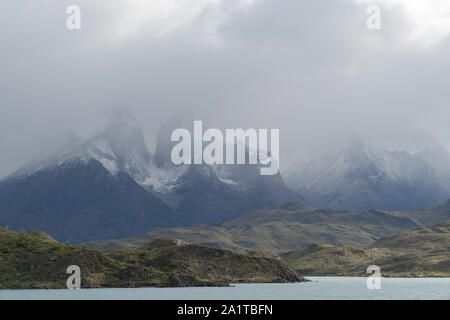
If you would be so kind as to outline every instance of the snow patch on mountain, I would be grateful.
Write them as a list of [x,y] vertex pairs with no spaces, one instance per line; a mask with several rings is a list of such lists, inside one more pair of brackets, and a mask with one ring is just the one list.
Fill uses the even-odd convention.
[[437,148],[437,143],[430,144],[433,148],[433,153],[428,149],[424,149],[420,152],[409,152],[402,150],[394,150],[381,147],[368,142],[355,135],[344,147],[339,150],[324,152],[299,166],[287,175],[287,182],[293,189],[307,198],[313,206],[337,209],[382,209],[403,210],[438,203],[450,198],[450,172],[444,166],[450,162],[448,152],[442,147]]
[[150,188],[157,192],[162,194],[167,195],[177,186],[177,181],[187,172],[188,168],[187,166],[181,166],[165,168],[159,168],[153,165],[149,171],[149,176],[142,181],[138,182],[139,183],[146,188]]

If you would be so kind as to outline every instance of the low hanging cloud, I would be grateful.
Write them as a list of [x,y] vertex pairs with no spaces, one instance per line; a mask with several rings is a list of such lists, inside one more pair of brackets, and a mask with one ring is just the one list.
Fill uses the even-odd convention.
[[[154,148],[156,133],[160,125],[175,113],[187,110],[212,127],[280,128],[281,159],[298,159],[304,157],[318,144],[327,142],[342,129],[371,126],[380,128],[413,125],[420,126],[438,136],[446,146],[450,146],[448,91],[450,59],[450,2],[442,0],[389,1],[343,0],[332,1],[264,0],[154,0],[150,1],[126,0],[29,1],[25,4],[12,0],[3,0],[0,7],[6,18],[1,20],[0,81],[0,176],[4,176],[28,160],[37,152],[42,152],[64,142],[67,133],[94,114],[113,107],[126,106],[133,110],[143,125],[150,148]],[[73,3],[81,7],[82,30],[70,31],[66,29],[66,7]],[[381,8],[381,30],[367,30],[367,7],[374,4]]]
[[445,40],[450,34],[450,5],[448,1],[444,0],[380,0],[376,1],[370,0],[355,0],[355,2],[361,5],[368,5],[377,3],[387,11],[397,9],[401,10],[404,17],[408,24],[408,27],[405,31],[404,42],[416,42],[424,46],[433,46],[438,45]]

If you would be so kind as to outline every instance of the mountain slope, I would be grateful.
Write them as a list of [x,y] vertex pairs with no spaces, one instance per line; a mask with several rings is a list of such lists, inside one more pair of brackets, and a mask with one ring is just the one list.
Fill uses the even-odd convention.
[[376,265],[380,267],[383,276],[401,276],[450,277],[450,221],[435,226],[422,228],[407,232],[381,238],[366,248],[359,248],[348,246],[316,245],[303,249],[282,254],[282,258],[293,265],[298,271],[308,275],[359,276],[367,276],[366,269],[369,265]]
[[149,193],[140,186],[126,173],[120,171],[113,177],[98,161],[90,159],[86,162],[79,160],[68,161],[58,166],[40,170],[35,173],[22,178],[9,179],[0,184],[0,225],[16,230],[43,229],[59,241],[74,243],[89,241],[95,239],[111,239],[130,236],[145,232],[152,228],[157,227],[169,226],[174,224],[174,215],[172,210],[156,197]]
[[41,232],[26,234],[21,234],[0,228],[0,288],[65,288],[68,275],[65,269],[70,265],[79,265],[81,272],[81,284],[82,288],[99,287],[131,287],[168,286],[172,287],[187,286],[225,286],[232,282],[299,282],[306,281],[278,257],[260,254],[242,255],[225,250],[189,244],[172,240],[155,240],[137,249],[120,251],[102,252],[84,247],[57,243]]
[[229,249],[240,252],[259,251],[277,253],[302,248],[312,244],[328,243],[336,245],[344,245],[365,246],[383,236],[417,228],[418,224],[406,214],[402,213],[378,211],[343,211],[321,210],[296,204],[285,204],[270,209],[253,211],[231,221],[218,225],[199,225],[188,227],[156,229],[140,236],[126,239],[92,242],[87,244],[100,249],[125,248],[136,247],[152,239],[159,238],[177,238],[188,242]]
[[[158,134],[157,144],[153,164],[154,168],[149,174],[155,178],[149,178],[145,184],[148,190],[155,192],[170,206],[176,210],[178,219],[182,225],[222,222],[235,218],[251,210],[265,208],[284,202],[293,201],[305,203],[305,199],[301,196],[287,187],[280,174],[269,176],[260,176],[260,165],[188,165],[174,166],[170,159],[171,145],[170,138],[173,130],[179,128],[191,129],[194,123],[189,121],[187,116],[182,119],[175,117],[162,126]],[[163,177],[173,177],[168,180]]]
[[143,233],[158,227],[164,227],[228,221],[254,209],[270,206],[283,201],[303,201],[302,197],[289,189],[280,176],[260,176],[258,166],[243,165],[239,166],[173,165],[170,159],[170,126],[164,126],[158,136],[158,143],[155,156],[150,153],[145,143],[142,129],[132,115],[119,110],[108,118],[90,122],[75,133],[64,147],[50,155],[41,155],[0,182],[0,225],[16,230],[42,229],[58,240],[74,243],[127,237]]
[[328,151],[290,172],[287,176],[288,185],[307,199],[312,206],[320,208],[330,208],[338,210],[368,210],[373,209],[406,211],[429,205],[435,205],[448,199],[450,195],[450,175],[446,163],[450,163],[450,157],[446,149],[437,147],[424,149],[419,152],[409,152],[402,150],[391,150],[369,143],[355,135],[342,147],[338,147],[332,151]]

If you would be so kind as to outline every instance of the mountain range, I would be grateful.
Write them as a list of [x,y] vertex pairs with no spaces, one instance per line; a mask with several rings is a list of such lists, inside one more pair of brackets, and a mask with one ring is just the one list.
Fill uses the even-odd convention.
[[[336,244],[366,244],[382,236],[432,223],[432,216],[426,216],[418,223],[395,211],[410,211],[444,202],[450,197],[450,154],[435,138],[422,135],[414,136],[415,146],[409,149],[383,146],[354,134],[342,144],[296,166],[282,175],[262,176],[258,165],[173,165],[170,155],[172,147],[171,134],[175,128],[190,128],[194,124],[185,117],[175,117],[161,126],[156,138],[155,153],[150,152],[145,141],[143,131],[132,114],[119,110],[108,117],[90,121],[75,132],[64,146],[52,153],[39,155],[0,182],[0,225],[17,231],[36,229],[44,230],[60,242],[77,243],[128,238],[158,229],[157,233],[164,235],[161,230],[194,226],[210,224],[208,228],[223,227],[229,222],[248,236],[253,227],[245,220],[238,219],[247,213],[276,207],[283,203],[299,203],[301,212],[314,212],[314,216],[302,214],[302,219],[306,217],[318,219],[313,230],[300,220],[307,229],[299,229],[300,235],[293,238],[303,245],[312,239],[307,235],[315,232],[314,237]],[[292,215],[286,214],[284,223],[278,218],[276,225],[286,225]],[[252,247],[243,241],[235,249]],[[368,222],[365,229],[360,227],[365,218]],[[282,243],[267,246],[271,251]],[[248,226],[248,230],[238,226],[239,222]],[[232,248],[237,241],[229,240]],[[338,216],[340,220],[335,224],[333,219]],[[262,232],[260,236],[265,237],[268,233]],[[409,145],[403,141],[402,146]]]
[[[309,204],[317,208],[341,210],[367,210],[374,209],[403,211],[412,210],[425,206],[436,205],[445,201],[450,197],[450,154],[437,140],[428,134],[415,132],[398,146],[392,147],[383,146],[363,136],[354,133],[342,143],[319,153],[285,173],[286,181],[291,188],[305,197]],[[416,141],[414,148],[404,148]]]
[[159,228],[135,237],[114,240],[89,242],[86,245],[103,250],[133,248],[141,246],[147,242],[157,238],[180,239],[186,242],[227,249],[242,253],[256,251],[278,254],[288,251],[303,249],[311,245],[327,244],[338,246],[342,245],[358,247],[368,246],[382,237],[415,229],[424,226],[428,226],[450,220],[450,200],[440,205],[407,212],[400,212],[376,210],[364,211],[340,211],[317,209],[295,203],[287,203],[268,209],[253,211],[225,223],[213,225],[198,225],[174,228]]
[[107,118],[89,122],[75,133],[64,147],[51,154],[40,155],[0,182],[0,225],[18,231],[37,229],[43,230],[62,242],[77,243],[95,240],[123,238],[143,233],[158,227],[170,227],[206,223],[218,223],[235,218],[251,210],[268,207],[287,201],[305,201],[302,197],[288,188],[279,174],[271,176],[260,176],[258,165],[233,165],[223,166],[201,165],[173,165],[170,159],[170,133],[181,125],[175,118],[162,126],[158,136],[155,154],[150,153],[144,139],[143,130],[131,114],[120,111]]

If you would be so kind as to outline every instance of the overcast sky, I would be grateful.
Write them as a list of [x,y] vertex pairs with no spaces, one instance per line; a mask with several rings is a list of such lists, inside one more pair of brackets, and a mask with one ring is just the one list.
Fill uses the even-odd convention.
[[[450,147],[450,0],[307,0],[74,0],[70,1],[54,0],[31,1],[19,0],[1,0],[0,8],[0,177],[4,176],[17,168],[38,152],[62,142],[68,132],[99,111],[118,106],[126,106],[132,109],[143,126],[150,149],[154,148],[155,134],[160,124],[179,111],[188,110],[211,127],[280,128],[282,165],[284,153],[290,159],[304,156],[308,149],[319,141],[327,141],[340,128],[376,127],[380,129],[413,125],[424,128],[439,138],[445,146]],[[71,3],[81,7],[81,30],[67,30],[66,25],[66,9]],[[370,30],[366,27],[367,7],[376,3],[381,9],[381,30]]]

